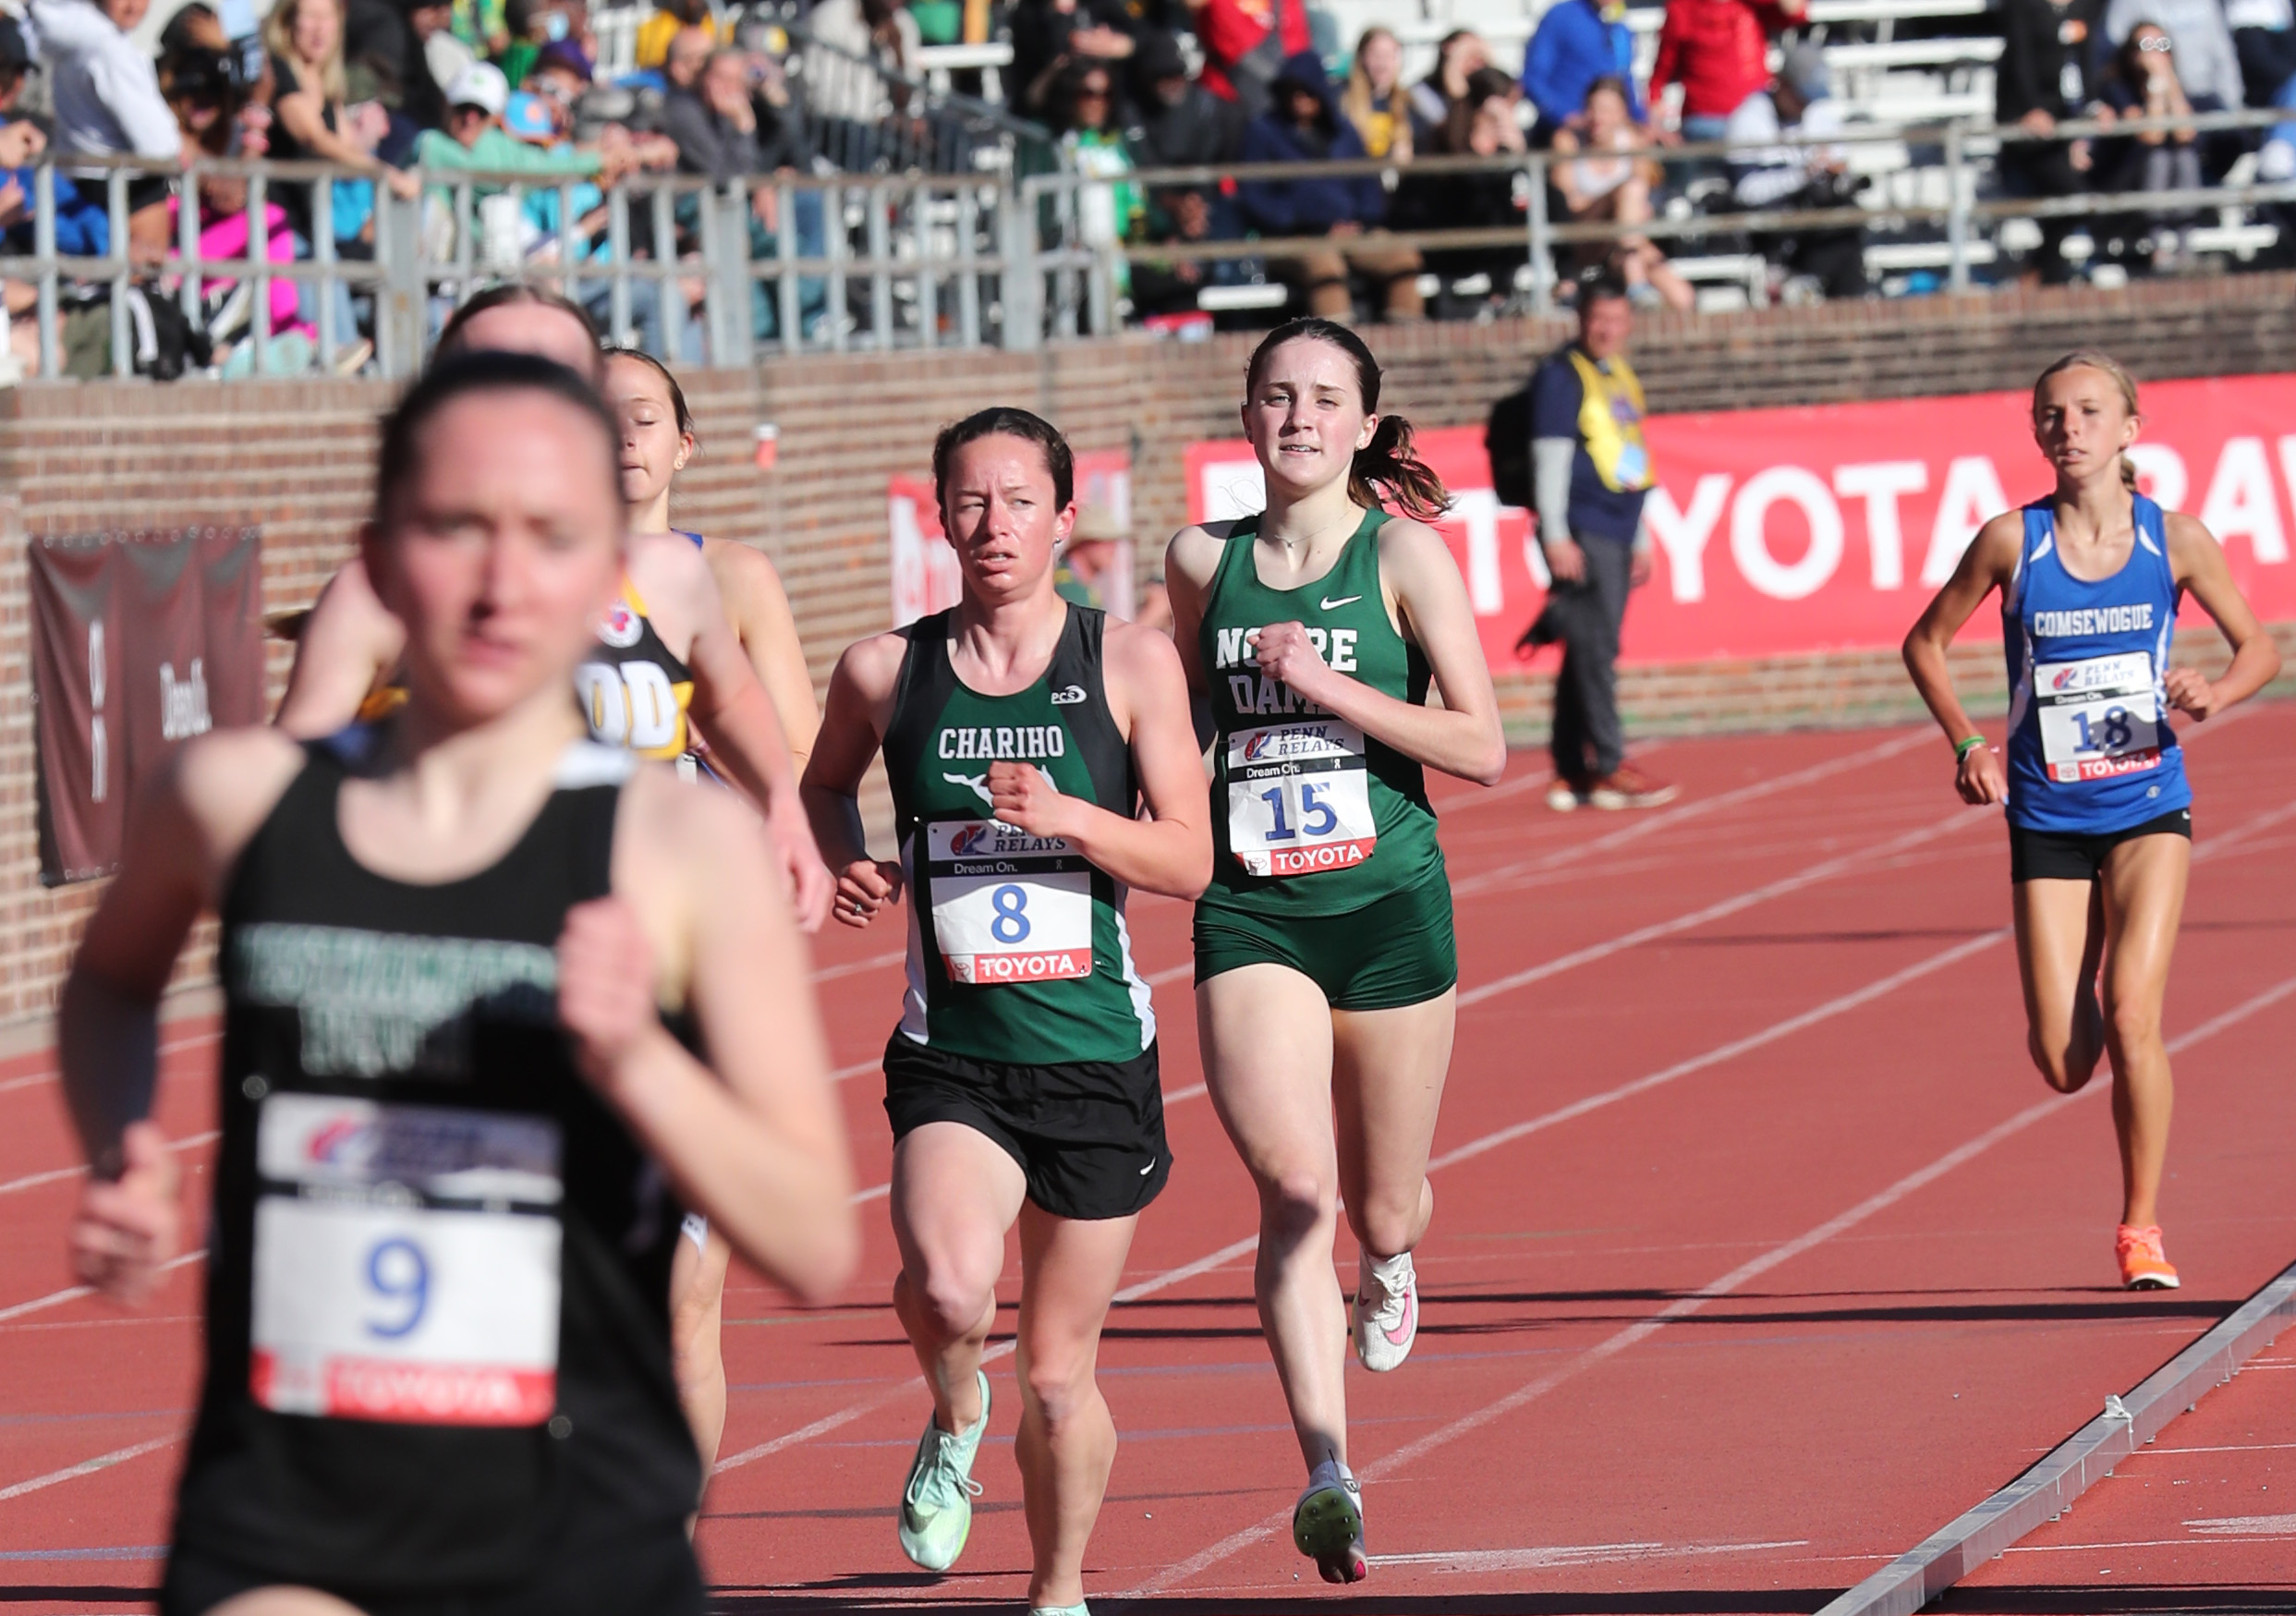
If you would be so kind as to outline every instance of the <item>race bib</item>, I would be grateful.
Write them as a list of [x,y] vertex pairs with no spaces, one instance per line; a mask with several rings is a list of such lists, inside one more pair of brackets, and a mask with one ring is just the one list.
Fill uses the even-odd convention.
[[941,820],[926,824],[927,881],[937,943],[951,980],[980,986],[1085,978],[1093,971],[1091,866],[1064,838],[1035,837],[994,820]]
[[2152,769],[2160,766],[2159,711],[2151,654],[2141,651],[2074,662],[2041,664],[2035,669],[2035,696],[2045,765],[2048,779],[2059,783],[2076,783]]
[[549,1418],[554,1407],[561,1288],[561,1137],[554,1122],[532,1115],[399,1105],[326,1096],[279,1093],[264,1101],[258,1127],[249,1391],[258,1404],[280,1413],[411,1424],[532,1427]]
[[1235,730],[1228,739],[1228,811],[1231,852],[1253,876],[1292,876],[1351,868],[1369,858],[1378,836],[1369,799],[1364,737],[1357,726],[1339,719],[1325,719]]

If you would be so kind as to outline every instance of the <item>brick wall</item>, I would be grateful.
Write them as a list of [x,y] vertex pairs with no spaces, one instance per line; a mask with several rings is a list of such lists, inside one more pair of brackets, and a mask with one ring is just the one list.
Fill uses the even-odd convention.
[[[989,403],[1020,403],[1060,423],[1080,449],[1130,448],[1143,558],[1184,519],[1182,453],[1190,440],[1231,435],[1249,337],[1185,344],[1131,337],[1026,354],[828,356],[686,378],[704,446],[679,486],[677,522],[761,545],[782,568],[818,675],[848,640],[888,623],[883,494],[889,476],[922,473],[937,426]],[[96,885],[46,891],[37,884],[24,535],[247,522],[263,528],[266,606],[306,603],[346,554],[367,502],[374,419],[391,390],[372,382],[30,384],[0,395],[0,1026],[44,1013]],[[2296,275],[2254,275],[2147,285],[2115,293],[2054,291],[1643,321],[1635,354],[1660,412],[1878,398],[2021,386],[2049,358],[2073,346],[2106,346],[2144,378],[2296,370]],[[1868,722],[1907,714],[1912,700],[1893,656],[1865,654],[1629,671],[1622,698],[1639,732]],[[1569,330],[1560,319],[1372,332],[1389,375],[1383,405],[1429,427],[1472,424]],[[1508,679],[1501,694],[1512,732],[1525,738],[1543,729],[1548,682],[1537,674]],[[780,426],[780,467],[761,475],[750,462],[751,429],[762,419]],[[1979,652],[1963,666],[1973,691],[1999,687],[1996,659]],[[274,688],[287,663],[284,646],[273,655]]]

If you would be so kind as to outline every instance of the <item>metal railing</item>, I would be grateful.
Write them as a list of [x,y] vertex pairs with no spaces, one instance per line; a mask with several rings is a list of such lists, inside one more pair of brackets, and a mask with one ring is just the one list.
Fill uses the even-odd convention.
[[[1428,254],[1476,250],[1521,288],[1515,307],[1541,311],[1554,305],[1558,256],[1637,237],[1676,249],[1729,248],[1809,231],[1856,231],[1877,250],[1926,253],[1948,287],[1972,286],[2003,221],[2151,217],[2296,204],[2296,183],[2039,197],[1990,194],[1978,184],[1993,154],[2042,139],[2022,129],[1953,125],[1852,129],[1764,142],[1761,152],[1889,144],[1921,156],[1928,198],[1663,215],[1634,225],[1570,221],[1549,208],[1549,178],[1568,155],[1536,152],[1500,160],[1425,158],[1402,169],[1373,162],[1163,170],[1096,176],[1069,172],[775,176],[717,186],[695,177],[635,176],[601,189],[581,177],[431,171],[411,201],[374,186],[372,233],[355,258],[336,245],[334,181],[363,178],[322,165],[202,161],[185,172],[134,159],[44,161],[33,170],[31,252],[0,258],[0,276],[34,286],[41,375],[63,375],[67,357],[110,346],[104,371],[125,376],[144,368],[152,300],[173,303],[188,324],[234,340],[225,373],[261,375],[350,364],[371,341],[380,373],[401,377],[419,368],[439,324],[458,301],[491,281],[516,277],[555,287],[589,306],[610,333],[677,362],[741,366],[771,353],[992,346],[1014,349],[1122,328],[1127,270],[1142,264],[1227,261],[1229,280],[1273,284],[1290,259],[1348,245],[1320,235],[1149,242],[1110,232],[1097,190],[1123,183],[1145,194],[1290,179],[1378,176],[1391,188],[1461,173],[1514,176],[1525,205],[1519,225],[1381,232],[1376,241]],[[310,249],[290,261],[268,258],[263,229],[232,256],[201,251],[220,192],[256,220],[285,204]],[[71,176],[107,216],[109,253],[77,257],[56,250],[58,177]],[[2061,125],[2050,140],[2120,138],[2153,131],[2230,132],[2279,121],[2277,113],[2232,113],[2146,123]],[[164,251],[152,236],[131,247],[130,208],[154,183],[178,204]],[[1668,166],[1716,164],[1729,147],[1683,145],[1646,153]]]

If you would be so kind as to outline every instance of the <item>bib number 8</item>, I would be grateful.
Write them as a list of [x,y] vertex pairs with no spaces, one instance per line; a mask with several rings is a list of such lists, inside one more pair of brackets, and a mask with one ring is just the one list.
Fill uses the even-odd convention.
[[2081,749],[2084,751],[2105,750],[2113,751],[2129,747],[2133,739],[2131,717],[2126,709],[2116,706],[2104,712],[2101,731],[2093,732],[2088,714],[2084,712],[2076,713],[2073,718],[2079,730]]
[[397,1304],[403,1310],[399,1317],[390,1319],[367,1318],[365,1327],[369,1334],[388,1340],[407,1336],[421,1323],[429,1301],[430,1264],[419,1247],[405,1237],[391,1237],[377,1243],[370,1251],[365,1268],[369,1287],[386,1302]]
[[1010,945],[1024,942],[1030,934],[1031,925],[1026,914],[1027,893],[1018,884],[1007,884],[994,889],[990,896],[995,914],[990,929],[996,941]]
[[1310,839],[1319,839],[1331,833],[1338,824],[1338,816],[1322,797],[1329,785],[1313,782],[1303,782],[1297,787],[1303,821],[1297,829],[1290,825],[1285,815],[1285,792],[1282,784],[1260,795],[1261,799],[1269,805],[1272,823],[1266,839],[1270,842],[1294,839],[1304,832]]

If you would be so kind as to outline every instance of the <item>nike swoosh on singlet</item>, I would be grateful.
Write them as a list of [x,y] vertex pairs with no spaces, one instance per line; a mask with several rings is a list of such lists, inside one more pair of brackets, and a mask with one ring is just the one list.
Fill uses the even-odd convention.
[[1359,594],[1342,598],[1336,601],[1327,597],[1320,600],[1320,609],[1330,611],[1360,601],[1363,597]]

